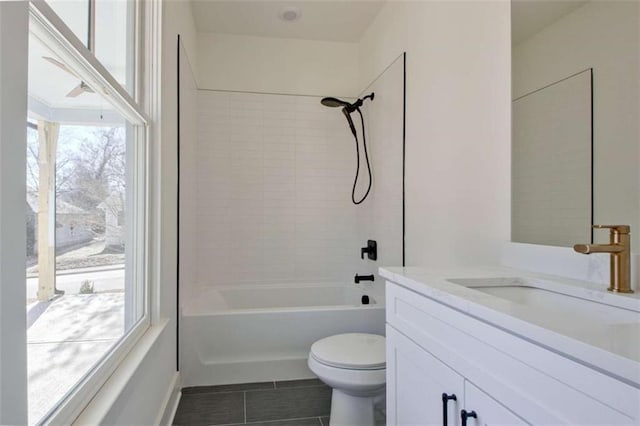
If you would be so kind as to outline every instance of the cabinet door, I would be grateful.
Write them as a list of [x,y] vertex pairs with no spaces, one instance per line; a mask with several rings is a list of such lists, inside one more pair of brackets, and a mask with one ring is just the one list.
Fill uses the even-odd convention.
[[504,426],[527,425],[528,423],[523,420],[470,382],[465,381],[465,404],[463,408],[468,412],[474,411],[477,418],[468,418],[466,425],[473,426],[485,425],[490,426]]
[[446,425],[451,426],[460,426],[460,418],[459,413],[463,406],[464,379],[428,352],[387,324],[386,340],[387,344],[387,424],[402,426],[443,425],[445,420],[443,410],[444,404],[442,394],[455,395],[456,399],[446,401],[447,412]]

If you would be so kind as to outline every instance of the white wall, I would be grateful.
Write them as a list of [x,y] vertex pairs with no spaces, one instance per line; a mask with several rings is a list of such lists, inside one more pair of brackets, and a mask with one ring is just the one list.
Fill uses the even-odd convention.
[[[640,226],[640,197],[639,153],[638,144],[639,139],[638,118],[640,111],[639,49],[640,41],[640,4],[636,2],[614,1],[608,2],[592,1],[576,10],[513,48],[513,98],[517,97],[588,68],[593,68],[594,84],[594,222],[602,224],[631,224],[632,232]],[[596,232],[599,241],[608,241],[607,232]],[[634,252],[640,247],[640,238],[632,238]]]
[[389,2],[382,9],[360,43],[360,85],[365,85],[403,51],[407,52],[406,181],[406,239],[407,265],[440,266],[454,264],[498,263],[501,244],[509,239],[510,217],[510,71],[511,64],[510,27],[510,5],[509,1],[457,2],[434,1],[430,2]]
[[[166,400],[167,395],[171,393],[175,371],[175,330],[168,328],[164,333],[151,347],[143,361],[130,378],[126,386],[120,393],[100,423],[102,425],[151,425],[156,423],[165,408],[170,410],[172,406],[164,407],[166,402],[173,403]],[[167,333],[173,333],[172,337]]]
[[353,96],[359,91],[357,71],[358,67],[357,43],[347,43],[245,36],[211,33],[198,33],[198,82],[201,89],[242,91],[264,93],[297,94],[343,97]]
[[16,265],[25,265],[26,249],[25,221],[26,209],[26,188],[25,179],[15,179],[26,175],[26,152],[24,142],[26,138],[27,96],[28,6],[27,2],[0,2],[0,424],[27,424],[27,363],[25,302],[26,298],[25,270]]
[[199,154],[197,150],[198,120],[197,100],[198,96],[197,84],[195,78],[195,74],[183,42],[179,46],[180,59],[180,130],[180,197],[179,201],[180,215],[179,242],[180,246],[179,267],[180,297],[184,295],[184,288],[194,282],[197,275],[196,246],[198,231],[196,224],[196,210],[193,205],[196,199],[196,193],[197,177],[195,165]]
[[[362,108],[365,119],[368,151],[372,169],[373,183],[369,196],[357,209],[358,242],[364,247],[368,238],[377,241],[378,249],[378,258],[376,262],[366,258],[356,263],[356,271],[360,274],[377,274],[380,265],[402,265],[403,237],[402,221],[403,135],[403,107],[404,57],[400,56],[361,93],[361,97],[375,92],[374,101],[366,101]],[[364,157],[361,151],[361,173],[356,194],[357,200],[365,193],[368,181]],[[384,280],[376,275],[376,283],[383,287]],[[358,115],[354,114],[355,123],[359,123]]]

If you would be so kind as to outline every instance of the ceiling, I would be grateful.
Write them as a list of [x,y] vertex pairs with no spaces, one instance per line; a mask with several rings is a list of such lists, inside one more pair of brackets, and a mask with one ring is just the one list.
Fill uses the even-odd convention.
[[[381,0],[191,0],[197,31],[260,36],[343,42],[358,42],[386,1]],[[74,98],[66,97],[67,93],[79,84],[79,79],[44,60],[43,56],[55,56],[32,37],[30,41],[29,93],[32,99],[47,109],[68,109],[102,111],[111,109],[108,103],[98,94],[86,93]],[[516,44],[586,3],[586,0],[512,0],[512,41]],[[96,46],[97,54],[118,80],[124,80],[124,39],[113,40],[113,21],[125,26],[126,10],[121,7],[112,6],[113,10],[102,10],[100,15],[105,22],[97,22]],[[78,6],[87,1],[48,0],[69,26],[80,36],[86,32],[86,25],[82,28],[87,11]],[[285,8],[295,8],[301,17],[293,22],[285,22],[278,16]],[[125,34],[124,29],[114,32]]]
[[588,2],[588,0],[512,0],[512,8],[511,12],[512,22],[512,45],[516,45],[566,15]]
[[[256,36],[344,42],[357,42],[377,15],[386,0],[292,0],[288,1],[276,0],[190,0],[197,31]],[[588,0],[512,0],[512,44],[516,44],[531,36],[557,20],[588,2]],[[279,16],[285,8],[294,8],[300,13],[300,18],[293,22],[284,22]]]
[[80,83],[80,79],[56,66],[43,58],[47,57],[62,62],[53,52],[48,49],[34,36],[30,35],[29,40],[29,96],[50,108],[75,108],[79,109],[94,108],[106,104],[99,95],[92,93],[84,93],[76,97],[66,97],[68,93]]
[[[268,37],[289,38],[343,42],[357,42],[374,19],[384,3],[384,0],[296,0],[290,1],[268,0],[191,0],[193,13],[197,31]],[[279,16],[284,8],[296,8],[300,15],[298,20],[291,22],[283,21]]]

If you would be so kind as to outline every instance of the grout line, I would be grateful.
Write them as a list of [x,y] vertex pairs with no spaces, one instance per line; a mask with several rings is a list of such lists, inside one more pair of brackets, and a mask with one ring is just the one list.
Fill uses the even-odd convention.
[[[194,392],[190,391],[183,393],[183,395],[194,395],[215,394],[229,394],[233,393],[246,392],[246,390],[227,390],[223,391],[198,391]],[[270,390],[268,389],[261,389],[264,390]]]
[[[322,95],[293,93],[273,92],[248,91],[238,90],[218,89],[204,88],[197,87],[197,91],[210,92],[226,93],[245,94],[266,95],[287,96],[303,97],[312,98],[322,98]],[[346,96],[341,97],[344,98],[355,99],[355,96]]]
[[247,423],[247,419],[246,396],[246,391],[244,391],[243,394],[243,399],[244,417],[244,421],[245,425]]
[[[221,386],[228,386],[226,385],[216,385],[210,386],[204,385],[206,386],[193,386],[182,389],[197,389],[193,391],[186,390],[185,394],[203,394],[232,393],[243,392],[260,391],[264,391],[273,390],[273,388],[260,388],[260,387],[244,389],[236,389],[216,390],[215,388]],[[214,389],[205,390],[201,388],[213,387]],[[262,382],[266,384],[270,382]],[[243,385],[242,383],[237,385]],[[272,384],[273,387],[273,381]]]
[[[288,422],[300,420],[306,420],[315,418],[320,419],[319,417],[299,417],[295,418],[290,418],[278,419],[262,421],[259,420],[254,422],[246,423],[244,424],[251,425],[258,424],[262,424],[266,425],[273,424],[281,422]],[[217,425],[220,426],[228,426],[226,425]],[[321,424],[322,424],[322,420],[319,420]]]

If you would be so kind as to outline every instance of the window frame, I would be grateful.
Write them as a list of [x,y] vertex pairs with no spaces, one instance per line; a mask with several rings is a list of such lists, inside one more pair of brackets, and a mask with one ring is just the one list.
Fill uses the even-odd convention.
[[[149,196],[151,192],[149,174],[151,166],[149,162],[151,121],[141,106],[73,33],[44,0],[34,0],[29,3],[29,33],[38,37],[43,43],[72,67],[83,81],[104,92],[112,105],[128,122],[135,125],[134,147],[130,157],[133,162],[131,181],[134,195],[127,198],[127,223],[135,226],[135,245],[131,251],[133,265],[131,279],[137,283],[133,298],[135,304],[142,300],[142,315],[109,351],[104,354],[101,358],[68,393],[63,396],[58,405],[37,422],[60,424],[70,423],[77,418],[151,326],[151,301],[149,236],[150,222]],[[144,58],[154,53],[142,50],[143,32],[141,1],[135,1],[134,32],[134,48],[138,54],[134,54],[134,97],[142,100],[142,76],[145,70],[142,66]]]

